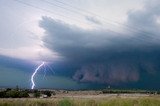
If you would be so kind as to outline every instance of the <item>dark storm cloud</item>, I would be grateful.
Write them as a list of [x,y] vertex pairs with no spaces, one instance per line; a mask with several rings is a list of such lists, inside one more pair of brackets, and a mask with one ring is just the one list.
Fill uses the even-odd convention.
[[12,69],[16,69],[27,72],[31,72],[34,68],[34,64],[33,66],[32,62],[21,59],[14,58],[6,56],[0,55],[0,68],[3,67],[5,67],[11,69],[12,72]]
[[150,74],[154,76],[160,69],[160,55],[159,30],[160,26],[156,21],[155,17],[159,17],[159,13],[158,11],[160,8],[157,2],[152,6],[147,3],[142,10],[136,11],[130,11],[128,14],[128,20],[127,25],[131,27],[129,27],[129,33],[124,34],[120,34],[113,31],[113,32],[105,30],[86,30],[79,28],[75,26],[69,25],[61,21],[55,20],[51,18],[47,17],[43,17],[41,23],[40,21],[40,26],[46,30],[46,35],[43,40],[45,46],[61,55],[70,67],[74,67],[72,78],[77,81],[82,82],[102,83],[109,84],[117,84],[131,82],[136,82],[140,80],[143,72],[144,73]]

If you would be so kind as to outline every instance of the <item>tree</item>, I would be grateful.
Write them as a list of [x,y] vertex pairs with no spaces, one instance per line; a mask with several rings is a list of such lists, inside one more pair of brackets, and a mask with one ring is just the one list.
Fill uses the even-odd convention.
[[34,97],[38,98],[39,96],[40,98],[40,92],[38,90],[34,90]]
[[6,92],[6,97],[18,98],[19,96],[19,92],[15,90],[11,90],[11,91]]
[[51,92],[49,91],[44,91],[44,94],[48,96],[49,97],[51,97]]
[[34,92],[34,97],[38,98],[39,96],[40,98],[40,92],[36,92],[35,94]]
[[5,98],[6,96],[6,92],[5,91],[1,91],[0,94],[0,98]]
[[7,88],[6,91],[11,91],[11,88]]
[[19,93],[19,97],[29,97],[29,95],[27,91],[22,91]]

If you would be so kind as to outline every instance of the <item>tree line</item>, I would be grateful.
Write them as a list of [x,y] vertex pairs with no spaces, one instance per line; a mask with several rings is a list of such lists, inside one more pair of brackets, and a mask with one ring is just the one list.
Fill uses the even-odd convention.
[[55,92],[51,91],[53,92],[49,91],[45,91],[31,90],[24,90],[20,89],[17,87],[14,89],[12,89],[8,88],[2,91],[0,91],[0,98],[27,98],[31,97],[30,95],[32,95],[32,97],[37,97],[36,98],[41,96],[42,95],[46,95],[48,97],[52,96],[50,95],[55,95]]
[[126,93],[130,94],[129,93],[133,94],[132,93],[148,94],[160,94],[160,91],[156,91],[144,90],[128,90],[114,89],[103,89],[102,92],[104,94],[108,94],[106,93],[111,94],[115,94]]

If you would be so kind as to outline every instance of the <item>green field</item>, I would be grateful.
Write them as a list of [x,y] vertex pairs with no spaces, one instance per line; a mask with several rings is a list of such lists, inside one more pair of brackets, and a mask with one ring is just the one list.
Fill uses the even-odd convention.
[[0,99],[0,106],[160,106],[160,97],[158,96],[151,96],[149,97],[116,97],[98,98],[48,98],[44,99],[36,98],[23,98],[11,99],[13,98],[5,99]]

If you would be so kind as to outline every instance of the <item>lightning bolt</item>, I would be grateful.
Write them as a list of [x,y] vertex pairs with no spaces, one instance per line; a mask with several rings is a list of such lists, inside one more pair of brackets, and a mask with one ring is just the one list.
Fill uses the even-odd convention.
[[46,63],[44,62],[42,62],[35,70],[31,77],[31,80],[32,84],[31,89],[34,89],[35,85],[34,78],[39,69]]

